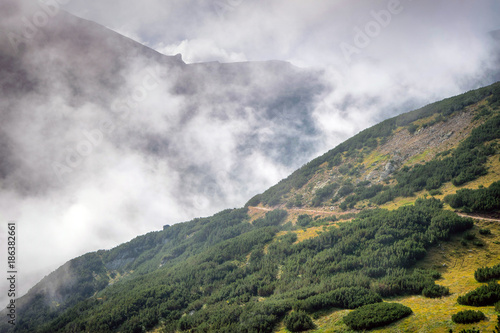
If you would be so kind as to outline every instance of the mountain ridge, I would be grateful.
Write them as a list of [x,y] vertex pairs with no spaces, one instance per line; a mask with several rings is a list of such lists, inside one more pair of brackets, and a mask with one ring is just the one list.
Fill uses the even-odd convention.
[[[341,205],[334,207],[324,201],[339,196],[339,191],[349,185],[351,190],[346,189],[338,200],[342,203],[359,190],[361,195],[368,185],[358,166],[354,164],[347,168],[346,175],[340,173],[321,187],[310,187],[310,178],[298,188],[309,187],[313,194],[310,202],[297,209],[280,198],[275,206],[257,208],[266,214],[254,212],[255,198],[249,201],[245,208],[223,211],[213,216],[171,226],[165,226],[163,230],[140,236],[111,250],[103,250],[85,255],[73,260],[41,281],[19,304],[25,303],[28,318],[37,313],[51,317],[70,306],[62,317],[52,322],[49,330],[59,327],[66,332],[72,325],[68,317],[74,304],[90,309],[94,306],[105,306],[107,297],[116,297],[105,290],[116,284],[120,289],[141,280],[149,281],[154,275],[160,281],[172,274],[171,269],[193,265],[202,267],[214,260],[219,264],[210,267],[223,270],[234,266],[244,268],[252,262],[255,251],[261,247],[264,256],[271,251],[276,251],[276,239],[280,239],[285,244],[304,244],[318,238],[328,230],[350,226],[352,218],[362,219],[371,214],[379,214],[378,204],[367,201],[376,197],[387,186],[395,186],[394,172],[409,167],[402,162],[381,183],[389,183],[377,189],[379,193],[364,200],[363,207],[347,207],[343,213]],[[496,84],[430,105],[421,109],[385,121],[366,130],[301,168],[292,175],[306,171],[312,178],[326,168],[337,170],[357,159],[362,165],[380,147],[391,142],[398,133],[405,130],[418,136],[439,129],[442,123],[461,119],[473,126],[469,129],[455,135],[437,135],[442,141],[433,158],[426,163],[441,161],[462,145],[467,145],[474,135],[488,144],[486,154],[493,154],[486,159],[492,162],[498,159],[498,152],[492,143],[499,141],[498,134],[486,132],[481,127],[498,118],[498,99],[500,83]],[[344,184],[320,198],[318,207],[314,208],[313,202],[320,191],[339,179]],[[411,204],[433,207],[433,199],[426,204],[421,192]],[[273,290],[267,290],[264,284],[255,295],[266,298],[273,294]],[[234,260],[228,249],[235,246],[245,259]],[[121,329],[126,331],[135,325],[126,320]],[[398,209],[393,208],[394,214],[403,214],[401,204]],[[52,290],[50,284],[60,280],[61,284]],[[293,182],[294,178],[289,177],[277,184]],[[30,327],[26,318],[20,322],[23,327]],[[340,154],[343,158],[337,166],[335,159]],[[419,169],[419,158],[412,167]],[[293,193],[293,187],[289,187],[289,199]],[[425,153],[420,151],[406,159]],[[387,165],[387,159],[382,159],[382,165]],[[492,179],[498,181],[498,177],[494,174]],[[270,279],[271,285],[279,283]],[[192,305],[195,312],[199,305]],[[439,117],[443,112],[449,115]],[[433,196],[444,197],[442,193]],[[307,218],[307,212],[314,214]],[[423,258],[420,252],[416,258]],[[429,188],[428,193],[437,188]],[[476,178],[485,176],[479,173]],[[59,320],[63,326],[56,325]],[[448,141],[451,145],[442,145]]]
[[[9,200],[2,200],[4,215],[23,217],[18,221],[28,226],[25,237],[35,239],[24,251],[26,262],[39,262],[39,256],[46,258],[44,264],[28,266],[24,273],[25,287],[31,286],[48,273],[47,267],[55,267],[73,257],[101,247],[109,248],[168,223],[188,220],[197,216],[210,215],[227,207],[242,205],[251,195],[267,187],[274,175],[305,161],[316,151],[321,135],[311,114],[317,98],[326,91],[324,79],[318,71],[299,68],[288,63],[271,61],[255,63],[198,65],[185,63],[180,57],[164,55],[95,23],[75,17],[61,9],[44,24],[34,25],[37,34],[24,36],[24,19],[30,20],[43,9],[35,2],[5,0],[0,5],[0,155],[0,192]],[[49,234],[59,232],[61,226],[69,229],[65,235],[46,245]],[[9,40],[9,33],[15,34],[23,43],[14,49]],[[111,228],[109,221],[120,221],[122,228]],[[81,208],[88,209],[85,215],[71,213]],[[264,165],[268,173],[257,172],[257,165]],[[73,238],[71,250],[67,251],[64,244]],[[40,218],[26,217],[32,212]],[[38,208],[33,207],[33,201],[40,202]],[[41,225],[53,226],[52,232]]]

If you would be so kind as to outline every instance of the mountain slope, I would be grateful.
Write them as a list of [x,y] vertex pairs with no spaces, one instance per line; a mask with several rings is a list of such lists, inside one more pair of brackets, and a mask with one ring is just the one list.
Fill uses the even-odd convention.
[[[310,159],[315,153],[322,137],[312,115],[316,98],[326,90],[322,72],[298,68],[288,63],[276,61],[229,64],[186,64],[179,56],[166,56],[95,23],[75,17],[59,9],[48,15],[43,2],[24,0],[3,0],[0,6],[0,209],[6,218],[15,220],[26,227],[24,237],[32,240],[23,247],[23,259],[39,265],[26,265],[20,292],[24,293],[50,271],[72,258],[94,249],[110,248],[163,225],[209,215],[228,207],[240,206],[256,193],[267,187],[276,176]],[[47,21],[33,21],[49,15]],[[5,302],[6,296],[1,294],[0,302]]]
[[[360,133],[318,158],[308,163],[288,177],[262,194],[251,199],[247,205],[252,206],[260,203],[272,206],[288,203],[293,206],[295,198],[290,198],[290,194],[307,195],[307,191],[316,193],[311,200],[304,202],[304,206],[319,205],[327,197],[332,198],[332,193],[339,189],[342,184],[350,180],[369,181],[375,184],[388,183],[388,179],[400,166],[411,166],[418,162],[428,160],[440,152],[453,148],[461,140],[465,138],[478,123],[473,121],[476,113],[491,113],[490,108],[482,103],[483,99],[491,94],[493,90],[498,94],[498,85],[493,85],[427,106],[423,108],[385,121]],[[441,176],[434,184],[411,184],[410,188],[397,193],[386,190],[378,195],[385,195],[386,199],[401,195],[411,194],[424,188],[440,187],[445,180],[450,181],[449,176]],[[494,131],[496,123],[492,123],[485,131]],[[462,171],[455,170],[452,178],[458,177]],[[315,191],[310,191],[311,186],[316,186]],[[494,139],[496,133],[490,133]],[[311,184],[315,181],[322,184]],[[405,170],[404,174],[408,174],[409,170]],[[454,182],[462,182],[458,178]],[[330,193],[322,194],[330,189]]]
[[[459,217],[434,196],[441,197],[471,184],[487,186],[498,180],[499,103],[500,87],[497,83],[388,120],[362,132],[319,158],[312,161],[272,188],[249,201],[245,208],[224,211],[211,217],[171,226],[137,238],[111,250],[91,253],[71,261],[44,279],[20,300],[19,320],[16,330],[20,332],[67,332],[80,331],[103,332],[139,332],[156,328],[163,331],[270,332],[277,329],[287,312],[303,310],[315,316],[320,329],[342,324],[343,311],[330,311],[337,308],[350,309],[387,299],[410,305],[416,314],[403,320],[401,326],[410,327],[423,315],[415,305],[428,302],[420,296],[408,299],[405,295],[419,295],[428,290],[453,305],[456,295],[446,295],[471,289],[459,289],[448,281],[457,272],[444,269],[433,258],[443,245],[448,249],[448,264],[465,251],[457,248],[461,233],[473,227],[472,219]],[[499,246],[494,239],[483,239],[496,254]],[[492,265],[498,263],[491,257],[476,263]],[[449,323],[434,322],[432,327],[449,327]],[[376,209],[382,205],[391,209]]]

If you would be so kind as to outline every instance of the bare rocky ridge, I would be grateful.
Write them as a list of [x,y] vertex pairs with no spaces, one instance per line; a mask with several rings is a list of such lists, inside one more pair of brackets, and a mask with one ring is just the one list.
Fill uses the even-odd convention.
[[[374,170],[368,173],[364,179],[374,182],[379,182],[385,180],[402,165],[411,165],[432,160],[436,154],[454,148],[462,140],[466,138],[474,128],[480,124],[473,122],[474,112],[477,108],[477,106],[466,108],[466,111],[453,115],[444,121],[439,122],[431,126],[421,128],[412,135],[405,127],[399,130],[383,145],[378,150],[381,155],[387,155],[389,160],[385,165],[377,164]],[[422,154],[421,158],[415,158]]]
[[455,147],[458,143],[469,135],[472,129],[479,125],[472,122],[474,114],[475,107],[470,107],[466,111],[451,116],[446,120],[425,128],[421,128],[412,135],[407,129],[402,129],[396,132],[379,150],[382,155],[389,154],[400,163],[405,163],[414,157],[426,151],[431,151],[423,160],[427,161],[432,159],[436,153]]
[[[435,158],[436,154],[455,148],[461,141],[468,137],[472,130],[481,124],[480,120],[475,122],[474,118],[484,101],[471,105],[442,119],[435,120],[435,116],[413,122],[419,127],[412,135],[406,126],[395,129],[393,134],[388,137],[373,151],[361,159],[357,157],[349,157],[345,156],[341,165],[329,168],[327,164],[323,164],[318,172],[302,188],[293,191],[284,198],[289,201],[296,195],[302,196],[304,208],[311,207],[316,191],[335,182],[340,183],[348,180],[355,184],[365,180],[375,184],[390,182],[391,177],[399,168],[429,161]],[[313,208],[318,211],[333,211],[341,213],[338,207],[339,201],[333,205],[327,200],[319,207]],[[359,176],[349,176],[340,172],[348,166],[359,169]],[[286,205],[279,205],[283,208]]]

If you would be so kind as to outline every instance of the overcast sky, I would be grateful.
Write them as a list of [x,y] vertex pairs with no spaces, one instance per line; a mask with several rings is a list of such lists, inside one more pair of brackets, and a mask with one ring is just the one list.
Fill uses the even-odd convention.
[[[403,61],[437,55],[428,52],[440,47],[454,45],[458,49],[443,50],[441,57],[448,52],[457,51],[460,46],[473,45],[464,43],[473,41],[492,30],[498,29],[498,16],[500,2],[492,0],[459,0],[455,1],[439,0],[432,1],[392,0],[369,0],[354,1],[340,0],[318,1],[286,0],[214,0],[210,1],[182,0],[163,1],[159,0],[146,0],[139,3],[123,0],[99,1],[70,0],[66,8],[76,15],[93,20],[156,49],[171,53],[182,52],[186,61],[195,62],[215,60],[228,61],[281,59],[291,61],[298,65],[315,66],[329,64],[338,65],[339,58],[343,58],[339,47],[342,42],[354,45],[355,29],[359,28],[363,30],[375,19],[374,13],[390,12],[390,17],[381,16],[382,29],[371,26],[373,34],[370,45],[359,55],[365,57],[382,57],[389,61],[396,59]],[[470,47],[459,52],[464,56],[470,51]],[[452,61],[460,61],[458,53]]]
[[[147,231],[158,230],[166,223],[175,223],[244,204],[251,195],[265,190],[308,160],[323,153],[363,129],[391,116],[490,83],[498,73],[498,51],[488,32],[499,29],[500,3],[496,0],[359,1],[249,0],[146,0],[142,1],[116,0],[59,0],[62,8],[77,16],[94,21],[167,55],[181,54],[186,63],[215,61],[226,62],[284,60],[302,68],[320,70],[324,89],[314,96],[312,79],[303,81],[306,100],[296,110],[292,107],[282,114],[261,115],[248,95],[265,92],[270,104],[279,89],[297,89],[296,85],[281,84],[268,73],[252,72],[253,82],[247,93],[245,86],[228,88],[219,82],[199,96],[187,98],[165,94],[174,79],[167,74],[158,73],[161,88],[151,92],[141,107],[145,112],[119,118],[119,129],[111,137],[104,137],[98,149],[61,184],[51,186],[40,161],[53,160],[82,139],[82,127],[92,131],[107,110],[100,98],[107,92],[96,92],[99,97],[78,105],[68,102],[69,87],[61,86],[57,78],[65,73],[60,67],[49,66],[59,55],[51,53],[39,55],[36,75],[48,82],[44,101],[39,95],[17,99],[12,114],[2,116],[2,141],[7,139],[20,167],[0,186],[0,201],[3,221],[18,220],[20,225],[20,243],[25,275],[21,290],[26,291],[33,283],[66,261],[85,252],[115,246]],[[132,59],[122,77],[126,87],[137,87],[156,70]],[[103,72],[114,64],[96,49],[94,54],[78,54],[72,60],[81,64],[90,59],[101,57],[109,62],[88,71]],[[168,159],[156,158],[151,151],[162,150],[161,143],[168,143]],[[225,99],[226,90],[240,99]],[[164,132],[175,136],[175,141],[163,138]],[[198,110],[186,119],[185,110]],[[89,91],[93,86],[91,75],[85,72],[89,77]],[[115,94],[126,94],[125,87]],[[297,137],[297,147],[293,146],[293,137]],[[238,109],[238,117],[229,111]],[[168,122],[163,120],[168,109]],[[249,144],[249,137],[257,144]]]
[[[72,0],[64,7],[76,15],[93,20],[168,55],[181,54],[187,63],[211,61],[232,62],[238,61],[285,60],[302,67],[328,69],[327,79],[336,87],[335,93],[323,101],[327,114],[332,115],[331,104],[345,98],[397,99],[397,95],[405,94],[423,103],[437,100],[492,81],[484,76],[492,71],[488,32],[499,29],[500,2],[493,0],[426,0],[422,1],[402,0],[363,0],[359,1],[339,0],[317,1],[289,0],[213,0],[209,1],[189,0],[147,0],[137,3],[124,0],[100,1]],[[338,142],[337,129],[359,130],[358,113],[369,114],[360,125],[365,126],[402,110],[398,100],[385,114],[379,110],[366,110],[365,99],[344,112],[341,120],[337,119],[324,123],[325,130],[333,134],[325,144],[325,149]],[[362,105],[363,109],[355,108],[357,104]]]

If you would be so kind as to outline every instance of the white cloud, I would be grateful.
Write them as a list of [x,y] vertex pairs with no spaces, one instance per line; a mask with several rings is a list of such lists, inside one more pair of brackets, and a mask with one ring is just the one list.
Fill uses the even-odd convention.
[[212,61],[227,62],[237,62],[248,61],[243,53],[229,52],[217,46],[213,40],[203,39],[193,39],[191,40],[184,40],[177,44],[164,45],[161,43],[153,48],[166,55],[172,55],[181,54],[183,59],[187,63],[208,62]]
[[[373,18],[371,11],[387,8],[388,1],[356,1],[338,0],[311,2],[299,0],[227,1],[222,13],[211,3],[195,0],[133,2],[124,0],[96,1],[72,0],[65,8],[139,40],[166,54],[181,54],[187,63],[207,61],[234,62],[249,60],[291,60],[295,65],[324,69],[323,83],[331,88],[317,97],[306,79],[299,83],[299,92],[286,90],[298,88],[285,77],[275,77],[271,68],[245,66],[241,79],[230,86],[232,76],[215,67],[189,67],[188,73],[151,66],[147,59],[131,59],[108,50],[106,43],[96,43],[89,52],[71,49],[72,43],[64,44],[62,49],[43,49],[28,67],[42,84],[37,91],[9,101],[2,100],[0,134],[9,138],[8,149],[0,147],[14,167],[3,181],[0,193],[0,210],[3,220],[19,220],[25,283],[23,290],[66,260],[88,251],[111,247],[138,235],[162,226],[242,204],[254,194],[275,183],[313,156],[334,146],[359,131],[385,118],[417,106],[467,90],[487,81],[485,77],[492,65],[486,32],[498,27],[499,5],[497,1],[401,1],[405,10],[393,18],[349,64],[338,47],[342,42],[354,44],[355,27],[364,28]],[[65,162],[69,151],[73,152],[88,139],[84,133],[98,129],[104,120],[111,121],[116,130],[104,133],[100,143],[59,181],[51,166],[55,162]],[[276,96],[292,97],[305,89],[305,102],[295,108],[266,109]],[[70,83],[73,76],[88,84],[81,91]],[[123,106],[120,113],[113,109],[116,102]],[[93,97],[80,100],[77,94]]]

